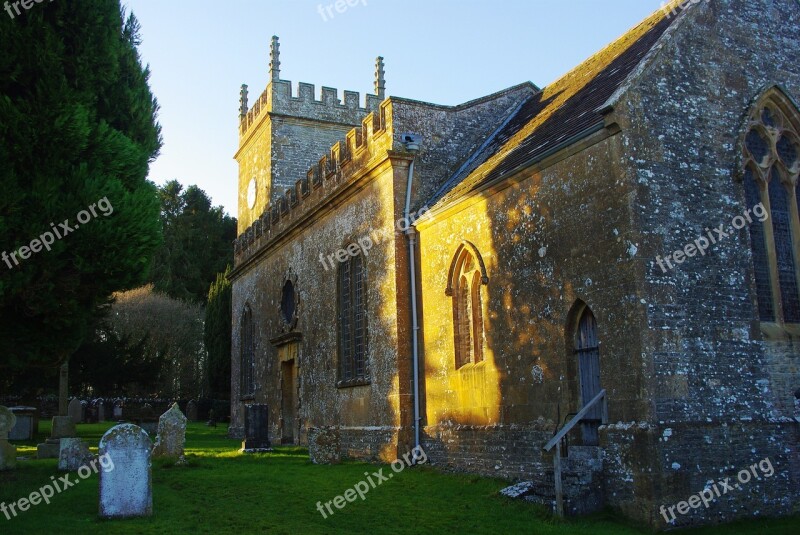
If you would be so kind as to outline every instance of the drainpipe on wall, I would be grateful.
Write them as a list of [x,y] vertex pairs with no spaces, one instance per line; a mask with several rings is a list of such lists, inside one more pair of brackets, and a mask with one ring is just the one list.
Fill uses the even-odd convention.
[[416,268],[415,253],[417,232],[410,220],[410,207],[416,155],[420,148],[420,137],[413,134],[402,134],[401,138],[407,151],[414,155],[409,167],[404,210],[404,221],[407,226],[405,233],[408,238],[410,281],[410,294],[412,321],[412,351],[413,373],[414,423],[414,465],[417,462],[420,450],[420,402],[418,334],[419,328],[417,308],[416,281]]

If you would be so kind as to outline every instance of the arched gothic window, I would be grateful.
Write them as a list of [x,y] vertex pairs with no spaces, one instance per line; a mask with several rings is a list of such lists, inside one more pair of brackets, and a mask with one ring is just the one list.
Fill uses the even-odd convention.
[[800,113],[790,100],[778,88],[773,88],[760,98],[749,117],[743,144],[743,177],[746,206],[754,213],[749,225],[760,321],[788,324],[800,324],[800,302],[798,261],[800,250],[800,217],[798,213],[800,194],[797,184],[800,171]]
[[455,365],[456,369],[471,363],[480,363],[483,359],[483,344],[484,340],[483,319],[483,312],[481,296],[481,285],[488,282],[482,260],[473,246],[466,241],[457,251],[451,269],[449,285],[447,292],[453,298],[453,317],[455,352]]

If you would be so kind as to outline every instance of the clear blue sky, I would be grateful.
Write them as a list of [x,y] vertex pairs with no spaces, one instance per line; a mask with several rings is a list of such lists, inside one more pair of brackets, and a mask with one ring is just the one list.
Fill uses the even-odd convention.
[[233,158],[238,142],[238,101],[240,84],[249,84],[251,105],[265,88],[268,78],[270,37],[277,34],[281,41],[281,79],[316,84],[318,94],[322,85],[349,90],[364,93],[373,91],[375,56],[385,56],[387,94],[442,104],[458,104],[527,80],[544,87],[662,6],[659,0],[363,0],[332,17],[320,15],[319,6],[332,5],[335,0],[122,0],[139,19],[142,26],[142,56],[152,69],[151,86],[161,106],[159,119],[163,128],[164,146],[159,159],[151,166],[150,179],[160,184],[174,178],[185,185],[197,184],[232,215],[236,215],[237,166]]

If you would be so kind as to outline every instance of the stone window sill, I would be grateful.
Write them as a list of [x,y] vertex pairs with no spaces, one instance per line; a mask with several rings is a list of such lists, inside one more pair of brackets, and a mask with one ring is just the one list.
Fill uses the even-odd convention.
[[346,380],[341,380],[337,382],[336,387],[340,389],[344,388],[348,388],[360,386],[366,386],[371,384],[371,381],[367,378],[362,377]]
[[763,322],[759,322],[760,331],[764,340],[788,340],[800,337],[800,325],[796,324],[784,324],[773,322]]
[[485,366],[485,360],[482,360],[476,363],[474,362],[468,362],[455,369],[458,371],[463,371],[465,372],[471,370],[477,369]]

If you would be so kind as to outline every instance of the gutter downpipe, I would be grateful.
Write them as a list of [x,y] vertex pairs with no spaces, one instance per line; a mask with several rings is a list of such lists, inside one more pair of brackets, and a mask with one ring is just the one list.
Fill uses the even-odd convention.
[[404,210],[404,220],[407,227],[405,233],[408,238],[410,279],[410,294],[412,321],[412,351],[413,373],[414,421],[414,442],[413,461],[416,465],[421,450],[420,435],[420,405],[419,392],[420,388],[419,381],[419,365],[418,334],[419,328],[417,306],[416,283],[416,265],[415,254],[417,230],[410,220],[410,207],[416,157],[419,147],[417,140],[405,135],[405,142],[406,150],[414,155],[409,167]]

